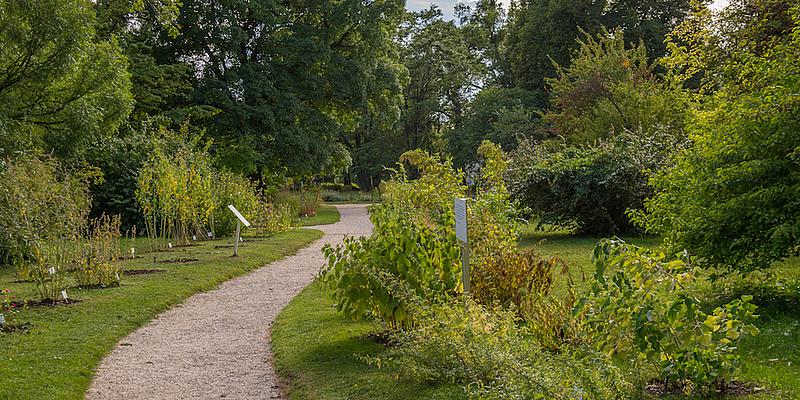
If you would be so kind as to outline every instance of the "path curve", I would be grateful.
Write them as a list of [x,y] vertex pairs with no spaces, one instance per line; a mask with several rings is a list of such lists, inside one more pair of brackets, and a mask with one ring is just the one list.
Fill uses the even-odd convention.
[[268,333],[270,326],[277,315],[295,295],[311,282],[324,262],[320,249],[327,243],[340,243],[344,235],[357,236],[370,234],[372,228],[365,205],[342,205],[337,207],[341,215],[340,223],[311,227],[325,232],[325,236],[293,255],[256,270],[250,274],[227,281],[214,290],[192,296],[183,303],[159,315],[155,319],[124,338],[102,362],[86,395],[86,399],[260,399],[281,398],[278,382],[272,366]]

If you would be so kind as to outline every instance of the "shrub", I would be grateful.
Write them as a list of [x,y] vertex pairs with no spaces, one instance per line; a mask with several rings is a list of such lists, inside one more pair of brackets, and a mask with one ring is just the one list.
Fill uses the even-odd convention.
[[67,272],[72,266],[76,265],[80,258],[79,250],[74,242],[57,241],[52,243],[47,243],[35,246],[33,250],[34,256],[33,260],[28,265],[28,276],[34,283],[41,300],[56,302],[61,296],[61,291],[66,289],[65,277]]
[[290,207],[285,204],[271,204],[263,201],[260,205],[254,221],[254,224],[259,235],[268,236],[290,229],[295,221],[295,217]]
[[228,209],[228,205],[232,204],[248,219],[256,219],[259,212],[262,206],[262,201],[259,196],[255,185],[248,179],[238,174],[226,171],[219,171],[214,173],[213,198],[214,196],[214,211],[211,217],[213,224],[215,236],[224,236],[231,235],[234,231],[238,218]]
[[177,135],[161,128],[162,139],[139,172],[137,183],[136,197],[145,217],[147,231],[150,238],[170,238],[178,243],[188,243],[193,233],[206,233],[208,223],[216,208],[213,192],[215,173],[211,166],[208,150],[208,144],[201,145],[199,135],[192,136],[185,125]]
[[371,208],[370,215],[374,228],[372,237],[359,239],[347,238],[342,246],[324,248],[328,264],[321,273],[321,278],[331,290],[339,310],[351,318],[375,317],[393,327],[410,325],[413,320],[402,301],[392,295],[383,278],[387,274],[410,286],[410,290],[420,295],[430,294],[437,295],[454,294],[460,287],[460,254],[453,226],[454,222],[453,197],[462,196],[466,189],[461,185],[461,175],[453,169],[451,164],[421,151],[404,153],[402,160],[407,161],[420,170],[420,177],[416,180],[408,179],[404,164],[399,164],[395,180],[383,182],[383,202]]
[[315,216],[320,204],[321,200],[321,196],[319,190],[315,188],[311,188],[300,191],[298,195],[300,200],[299,215],[301,217],[306,217]]
[[614,234],[629,233],[636,230],[626,213],[630,209],[641,209],[644,199],[653,192],[647,185],[648,171],[663,168],[667,161],[667,149],[673,149],[682,143],[680,139],[665,136],[657,137],[646,137],[629,132],[621,135],[612,140],[601,141],[596,144],[577,147],[569,146],[563,143],[547,142],[542,143],[524,142],[513,152],[511,166],[508,176],[512,198],[538,216],[540,224],[554,224],[576,227],[580,233],[593,234]]
[[[382,183],[383,202],[371,208],[371,219],[374,225],[373,236],[361,239],[347,239],[343,246],[325,248],[328,264],[321,273],[321,278],[331,288],[338,309],[348,316],[356,319],[373,316],[393,327],[408,326],[414,322],[401,299],[395,297],[385,285],[384,274],[410,286],[415,295],[439,297],[456,294],[462,290],[461,281],[460,251],[454,228],[455,221],[453,199],[466,196],[466,187],[462,184],[463,174],[453,168],[449,160],[443,161],[420,150],[403,153],[394,179]],[[470,242],[470,250],[476,263],[496,248],[513,246],[516,242],[513,213],[502,178],[506,162],[504,152],[487,141],[478,152],[485,158],[483,182],[469,210],[470,235],[476,239]],[[419,179],[409,179],[405,169],[405,161],[419,171]]]
[[54,159],[44,156],[38,157],[26,154],[10,159],[3,160],[0,166],[0,256],[4,262],[16,265],[21,278],[28,279],[28,264],[36,262],[36,251],[41,252],[41,247],[50,242],[78,239],[84,227],[91,203],[88,194],[88,183],[93,176],[93,172],[71,173],[60,167]]
[[293,218],[297,218],[300,216],[301,208],[301,201],[300,197],[297,193],[293,192],[284,191],[276,193],[273,197],[273,203],[277,205],[282,204],[289,208],[292,214]]
[[520,309],[526,300],[534,293],[547,295],[553,283],[553,270],[558,266],[565,266],[564,262],[554,258],[543,258],[531,250],[500,249],[497,253],[487,257],[473,269],[472,280],[472,295],[479,303],[487,305],[499,305],[503,307],[514,306]]
[[454,300],[436,304],[418,303],[414,312],[417,317],[413,327],[404,331],[395,331],[390,334],[391,345],[382,355],[364,359],[373,366],[391,365],[417,380],[427,382],[448,382],[462,385],[470,398],[483,399],[626,399],[631,388],[617,368],[590,349],[576,347],[567,352],[553,353],[539,347],[525,324],[521,324],[514,312],[482,307],[470,300]]
[[663,253],[647,251],[618,240],[603,240],[596,246],[593,257],[596,269],[592,291],[576,308],[576,312],[585,314],[585,326],[598,349],[609,354],[618,354],[634,363],[644,360],[657,370],[661,381],[668,387],[680,387],[687,392],[710,387],[724,387],[731,380],[739,362],[736,342],[744,336],[758,334],[758,329],[749,322],[756,317],[754,313],[756,306],[750,303],[751,297],[744,296],[707,313],[702,309],[700,301],[692,294],[692,285],[700,270],[692,266],[689,260],[666,257]]
[[111,217],[103,216],[94,220],[91,224],[84,240],[80,241],[81,253],[74,274],[77,285],[81,287],[101,287],[120,286],[122,277],[122,272],[115,262],[121,258],[120,249],[121,231],[120,233],[121,220],[119,216]]
[[[637,214],[636,219],[649,231],[663,235],[673,251],[688,250],[708,266],[746,271],[770,267],[773,262],[800,253],[800,103],[800,65],[796,61],[800,56],[800,8],[794,7],[790,13],[794,22],[793,33],[785,38],[773,38],[757,42],[769,46],[780,43],[762,54],[750,54],[751,45],[744,45],[738,50],[720,49],[726,60],[723,71],[706,74],[715,77],[722,76],[727,78],[722,87],[691,115],[689,129],[692,146],[676,155],[674,167],[657,174],[651,182],[657,193],[646,205],[647,214]],[[776,21],[763,22],[755,18],[756,26],[771,26]]]

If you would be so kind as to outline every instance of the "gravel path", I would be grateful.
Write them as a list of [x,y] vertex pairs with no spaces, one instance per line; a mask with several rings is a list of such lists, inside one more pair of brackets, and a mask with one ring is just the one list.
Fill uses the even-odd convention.
[[124,338],[102,362],[87,393],[86,399],[208,399],[212,398],[245,399],[281,398],[271,360],[268,332],[271,324],[281,309],[301,290],[313,280],[324,262],[320,249],[327,243],[339,243],[345,234],[353,236],[370,234],[371,226],[365,205],[337,205],[341,216],[339,223],[311,228],[325,231],[325,236],[292,256],[280,260],[244,276],[228,281],[215,290],[192,296],[185,302],[159,315],[152,321]]

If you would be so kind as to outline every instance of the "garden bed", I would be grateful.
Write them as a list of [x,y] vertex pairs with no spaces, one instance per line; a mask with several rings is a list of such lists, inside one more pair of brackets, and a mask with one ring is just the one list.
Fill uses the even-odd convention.
[[[190,269],[166,264],[160,270],[148,269],[149,260],[127,260],[118,262],[123,271],[163,271],[157,274],[153,272],[126,273],[126,285],[101,291],[71,289],[68,294],[81,302],[64,307],[27,307],[16,316],[16,323],[31,323],[28,334],[0,335],[0,398],[29,399],[44,398],[82,398],[92,379],[94,368],[122,337],[146,323],[158,314],[198,292],[212,289],[220,283],[253,270],[294,252],[320,237],[320,232],[305,230],[296,230],[274,236],[272,240],[240,249],[240,257],[233,258],[226,254],[198,255],[213,246],[214,242],[188,249],[186,254],[200,259]],[[7,287],[20,299],[35,299],[36,293],[33,284],[11,284],[15,277],[11,269],[0,270],[0,286]]]

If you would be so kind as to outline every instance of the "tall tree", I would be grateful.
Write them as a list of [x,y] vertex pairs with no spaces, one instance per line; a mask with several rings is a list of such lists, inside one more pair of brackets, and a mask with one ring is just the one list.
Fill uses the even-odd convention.
[[63,159],[82,159],[86,150],[103,135],[113,134],[131,110],[130,80],[126,68],[126,61],[116,40],[97,40],[94,29],[94,14],[89,2],[82,0],[42,0],[38,1],[5,1],[0,4],[0,109],[0,153],[8,154],[18,150],[37,149],[53,153]]
[[603,25],[610,30],[621,29],[627,43],[643,42],[652,60],[664,54],[666,49],[664,42],[667,34],[678,24],[685,19],[691,10],[690,0],[523,0],[512,8],[509,14],[508,32],[505,43],[505,52],[514,83],[527,89],[543,91],[545,78],[554,77],[555,71],[553,62],[567,67],[572,52],[578,47],[577,40],[583,36],[581,30],[595,35]]
[[177,21],[180,32],[175,40],[164,43],[154,51],[191,65],[197,78],[192,96],[193,104],[210,106],[220,110],[208,125],[209,134],[215,138],[217,147],[236,154],[222,154],[227,159],[237,161],[229,167],[245,172],[285,169],[292,175],[309,175],[333,166],[340,153],[340,133],[357,128],[367,93],[366,83],[374,69],[374,61],[391,51],[393,33],[402,14],[402,3],[398,0],[384,0],[366,3],[354,0],[335,2],[308,0],[289,2],[234,0],[223,2],[207,0],[186,0]]

